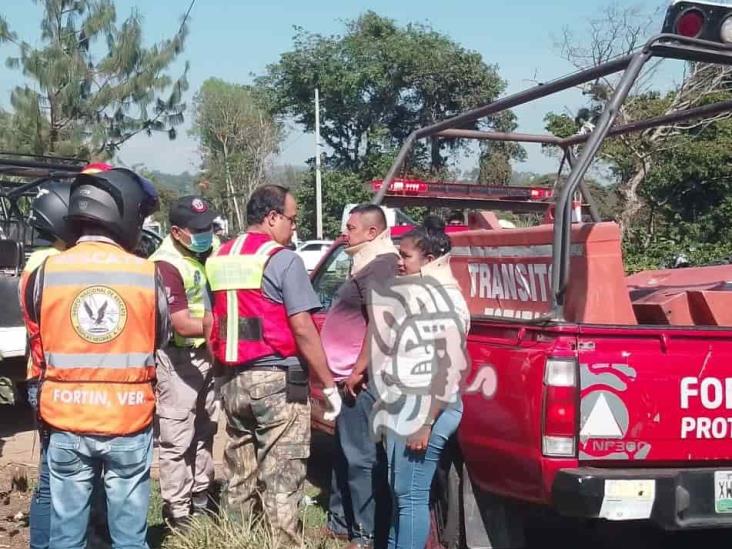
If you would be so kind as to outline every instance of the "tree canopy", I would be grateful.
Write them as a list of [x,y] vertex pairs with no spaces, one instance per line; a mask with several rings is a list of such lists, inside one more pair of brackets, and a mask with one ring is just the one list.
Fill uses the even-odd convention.
[[[413,24],[399,26],[392,20],[368,11],[356,19],[347,22],[343,35],[323,36],[296,27],[293,49],[283,54],[257,81],[273,114],[292,119],[306,131],[313,132],[315,123],[314,90],[319,87],[321,99],[321,136],[329,151],[326,157],[326,165],[370,177],[376,175],[374,167],[382,156],[390,156],[413,130],[493,100],[504,91],[506,84],[499,76],[497,67],[486,64],[479,53],[467,50],[446,36],[425,25]],[[437,174],[448,165],[447,152],[463,145],[459,141],[435,140],[419,146],[411,162]],[[513,123],[512,117],[502,117],[499,123],[504,127]],[[485,128],[497,124],[496,119],[479,124]]]
[[136,10],[119,23],[113,0],[36,0],[42,7],[40,46],[35,46],[15,33],[10,23],[0,14],[0,41],[14,45],[17,52],[5,62],[9,68],[21,71],[26,83],[14,89],[11,96],[12,112],[2,114],[6,119],[8,131],[0,133],[6,147],[25,152],[83,157],[112,157],[122,144],[139,133],[166,132],[172,140],[176,135],[176,127],[182,123],[185,106],[181,96],[187,89],[187,65],[175,81],[167,72],[183,51],[187,31],[185,19],[172,37],[149,47],[145,47],[141,17]]
[[[675,255],[685,255],[692,263],[701,264],[729,256],[732,251],[732,231],[729,223],[732,205],[732,121],[727,113],[685,123],[667,124],[638,133],[606,140],[595,160],[610,176],[609,188],[617,194],[614,216],[623,230],[626,261],[630,271],[669,265]],[[732,68],[698,63],[687,63],[679,84],[669,91],[661,91],[652,86],[653,66],[637,84],[618,112],[616,125],[672,113],[732,98]],[[617,6],[606,9],[602,18],[590,22],[589,41],[582,37],[572,44],[567,37],[562,49],[568,59],[579,64],[588,60],[598,63],[633,49],[649,31],[644,17],[632,9],[620,10]],[[603,78],[587,87],[585,94],[588,100],[574,115],[550,113],[545,118],[547,130],[562,137],[591,129],[615,90],[617,79]]]
[[260,105],[251,87],[229,83],[219,79],[207,79],[194,98],[195,109],[194,122],[191,133],[199,138],[203,159],[203,166],[208,185],[208,191],[219,209],[232,221],[235,229],[244,229],[244,207],[254,189],[266,180],[268,166],[272,156],[277,150],[282,137],[281,127]]

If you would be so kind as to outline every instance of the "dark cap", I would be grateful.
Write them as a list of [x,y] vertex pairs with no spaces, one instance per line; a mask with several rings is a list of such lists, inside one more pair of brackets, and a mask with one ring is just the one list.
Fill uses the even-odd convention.
[[176,226],[197,231],[205,229],[211,225],[218,214],[213,209],[208,201],[201,197],[192,195],[183,197],[179,199],[171,205],[169,216],[170,224]]

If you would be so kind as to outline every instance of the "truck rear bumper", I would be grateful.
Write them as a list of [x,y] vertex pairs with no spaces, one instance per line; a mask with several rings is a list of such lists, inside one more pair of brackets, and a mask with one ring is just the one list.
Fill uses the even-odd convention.
[[[647,469],[621,469],[617,470],[589,467],[562,470],[557,473],[552,488],[553,507],[562,515],[586,518],[605,518],[611,520],[650,520],[666,530],[701,528],[732,527],[732,513],[718,513],[715,509],[715,471],[732,471],[732,466],[719,468]],[[643,481],[647,482],[622,483],[618,481]]]

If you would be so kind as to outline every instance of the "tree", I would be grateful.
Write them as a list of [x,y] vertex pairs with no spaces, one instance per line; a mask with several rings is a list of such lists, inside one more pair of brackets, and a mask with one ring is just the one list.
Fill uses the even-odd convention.
[[[336,238],[341,232],[341,221],[344,208],[346,204],[368,202],[372,198],[371,193],[366,187],[363,181],[358,175],[340,170],[333,170],[327,169],[322,172],[322,192],[323,234],[327,237]],[[297,231],[299,239],[307,239],[314,238],[316,234],[315,191],[315,173],[313,169],[303,176],[303,182],[296,191],[296,196],[299,206]]]
[[[510,185],[513,174],[513,169],[511,164],[513,160],[523,161],[526,157],[526,150],[516,142],[504,141],[483,141],[480,145],[481,152],[479,161],[477,182],[490,185]],[[494,130],[501,132],[514,132],[517,128],[516,117],[512,111],[505,111],[496,117],[494,124]]]
[[[631,271],[654,267],[671,266],[675,255],[683,254],[694,264],[705,264],[720,258],[727,258],[732,252],[730,222],[732,216],[732,152],[732,120],[725,114],[685,123],[665,125],[642,132],[606,140],[597,157],[612,176],[619,201],[618,219],[623,230],[626,263]],[[667,114],[732,98],[731,68],[699,63],[689,63],[678,86],[669,91],[661,92],[652,88],[647,77],[636,86],[618,113],[618,124]],[[579,64],[588,60],[601,61],[630,49],[640,43],[646,32],[639,15],[612,7],[602,19],[591,23],[590,39],[575,45],[565,37],[564,51]],[[563,137],[591,129],[615,88],[617,80],[604,78],[587,87],[588,103],[574,115],[550,113],[546,118],[547,127],[552,133]],[[617,44],[624,44],[624,50],[617,50]]]
[[282,130],[270,114],[260,107],[257,98],[249,86],[228,83],[218,79],[206,80],[194,99],[195,117],[191,133],[199,138],[203,157],[203,165],[214,202],[227,217],[235,222],[235,229],[244,229],[243,207],[256,187],[266,181],[269,162],[272,156],[277,150],[282,137]]
[[173,37],[149,47],[144,46],[141,16],[135,11],[119,25],[113,0],[34,0],[43,6],[41,45],[35,46],[19,37],[0,14],[0,43],[9,42],[17,46],[17,55],[6,60],[8,68],[21,70],[28,83],[15,88],[11,95],[12,125],[21,131],[20,138],[10,144],[29,152],[83,157],[111,157],[125,141],[142,132],[164,131],[174,140],[176,133],[175,127],[183,122],[185,104],[181,102],[182,93],[187,89],[187,63],[181,76],[174,82],[166,72],[183,50],[187,29],[184,18],[179,30]]
[[[265,75],[257,79],[257,85],[267,99],[271,111],[278,116],[291,118],[307,132],[314,131],[314,89],[319,87],[321,100],[321,137],[331,151],[325,159],[329,167],[360,174],[365,179],[375,176],[373,166],[380,165],[380,157],[391,156],[413,130],[494,100],[506,87],[495,66],[487,65],[477,52],[469,51],[428,26],[413,24],[400,27],[392,20],[368,11],[357,19],[347,22],[344,35],[324,36],[296,28],[293,50],[283,54],[278,62],[269,66]],[[434,139],[427,143],[420,143],[411,162],[438,175],[445,169],[448,161],[446,153],[465,145],[462,141]],[[492,128],[495,121],[489,120],[468,127]]]
[[[689,139],[698,139],[705,129],[730,115],[723,114],[690,123],[664,125],[639,134],[622,136],[606,142],[599,154],[600,160],[609,166],[617,181],[617,190],[622,200],[622,209],[618,219],[624,234],[630,230],[644,206],[641,187],[653,171],[662,171],[667,151],[677,153],[687,146]],[[651,65],[636,85],[631,95],[620,109],[616,118],[617,124],[629,123],[644,118],[669,114],[721,100],[729,95],[732,69],[701,63],[690,63],[679,85],[672,92],[660,93],[650,88],[650,79],[654,74],[656,65]],[[602,63],[618,56],[628,54],[641,45],[650,34],[651,19],[635,7],[625,8],[613,4],[601,11],[600,17],[590,21],[584,36],[578,37],[569,30],[565,30],[560,47],[565,58],[579,68]],[[586,86],[583,91],[590,98],[589,105],[579,110],[576,116],[551,113],[546,118],[547,128],[557,135],[566,136],[584,129],[589,131],[615,91],[619,78],[608,76]]]

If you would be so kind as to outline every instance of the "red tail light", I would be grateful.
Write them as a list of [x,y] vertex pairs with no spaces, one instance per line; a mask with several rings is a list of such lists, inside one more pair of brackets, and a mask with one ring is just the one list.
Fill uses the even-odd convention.
[[700,10],[691,8],[680,14],[676,21],[675,28],[677,34],[690,38],[694,38],[700,35],[704,27],[705,21],[705,15]]
[[542,436],[542,452],[545,456],[556,457],[575,457],[577,448],[576,439],[578,428],[578,370],[576,361],[571,358],[555,358],[549,357],[545,366],[544,387],[543,427]]

